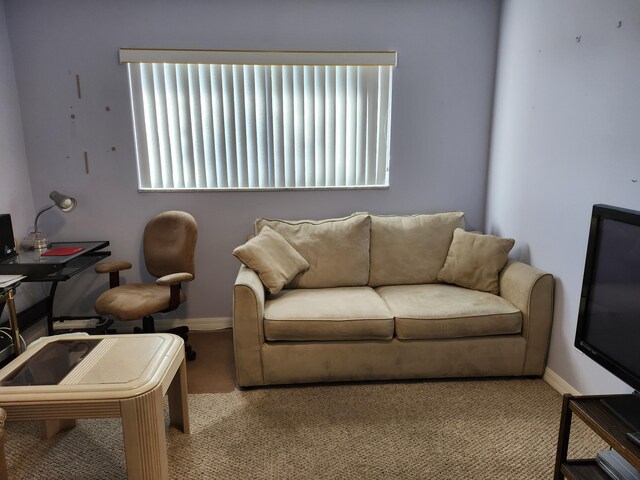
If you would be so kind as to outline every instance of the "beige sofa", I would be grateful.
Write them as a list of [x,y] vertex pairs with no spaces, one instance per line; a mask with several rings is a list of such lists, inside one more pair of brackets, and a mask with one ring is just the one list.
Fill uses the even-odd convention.
[[[453,255],[458,236],[471,235],[472,242],[481,242],[490,237],[463,232],[464,218],[460,211],[439,214],[403,216],[383,216],[357,214],[344,218],[319,221],[293,221],[258,219],[255,224],[255,234],[274,231],[299,253],[307,267],[275,295],[264,290],[265,272],[241,266],[234,287],[233,312],[233,333],[238,385],[242,386],[335,381],[497,376],[541,376],[545,368],[553,311],[553,277],[518,261],[494,265],[494,284],[482,289],[497,289],[499,294],[462,287],[464,275],[442,281],[445,265],[466,269],[471,278],[493,261],[477,249],[466,257],[481,264],[467,265]],[[506,262],[510,245],[503,242],[498,249]]]

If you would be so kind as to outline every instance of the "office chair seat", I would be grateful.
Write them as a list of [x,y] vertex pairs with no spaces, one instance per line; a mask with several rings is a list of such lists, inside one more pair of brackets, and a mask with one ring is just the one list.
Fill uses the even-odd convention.
[[[98,299],[95,305],[95,311],[101,315],[109,315],[114,317],[119,320],[136,320],[168,309],[170,305],[170,287],[151,284],[143,284],[139,283],[122,285],[106,291]],[[179,302],[182,303],[186,300],[185,294],[180,290],[180,298]]]

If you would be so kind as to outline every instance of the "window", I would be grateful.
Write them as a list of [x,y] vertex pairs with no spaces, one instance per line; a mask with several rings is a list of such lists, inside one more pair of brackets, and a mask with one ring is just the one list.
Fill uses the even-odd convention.
[[138,165],[139,187],[141,191],[247,189],[354,188],[388,187],[392,70],[396,63],[396,52],[283,52],[144,50],[121,49],[120,61],[128,65]]

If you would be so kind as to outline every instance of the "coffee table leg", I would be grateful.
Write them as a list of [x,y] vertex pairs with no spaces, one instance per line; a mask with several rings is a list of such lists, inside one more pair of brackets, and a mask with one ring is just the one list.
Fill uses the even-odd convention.
[[170,423],[180,429],[186,434],[190,433],[189,413],[188,408],[187,383],[186,362],[183,360],[167,391],[169,405]]
[[70,429],[75,427],[77,423],[75,419],[57,419],[53,420],[46,420],[42,421],[42,439],[48,439],[60,431]]
[[7,414],[4,409],[0,408],[0,480],[8,480],[6,457],[5,450],[5,433],[4,426]]
[[168,465],[163,407],[163,399],[161,385],[144,395],[121,401],[122,428],[123,428],[125,454],[128,478],[133,479],[168,480]]

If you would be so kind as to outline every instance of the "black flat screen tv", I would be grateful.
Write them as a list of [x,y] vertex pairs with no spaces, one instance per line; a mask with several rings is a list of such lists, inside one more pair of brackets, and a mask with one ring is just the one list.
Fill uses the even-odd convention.
[[580,302],[575,343],[577,348],[635,390],[633,394],[611,397],[603,400],[607,406],[635,431],[640,431],[640,333],[640,212],[606,205],[594,205],[592,215]]

